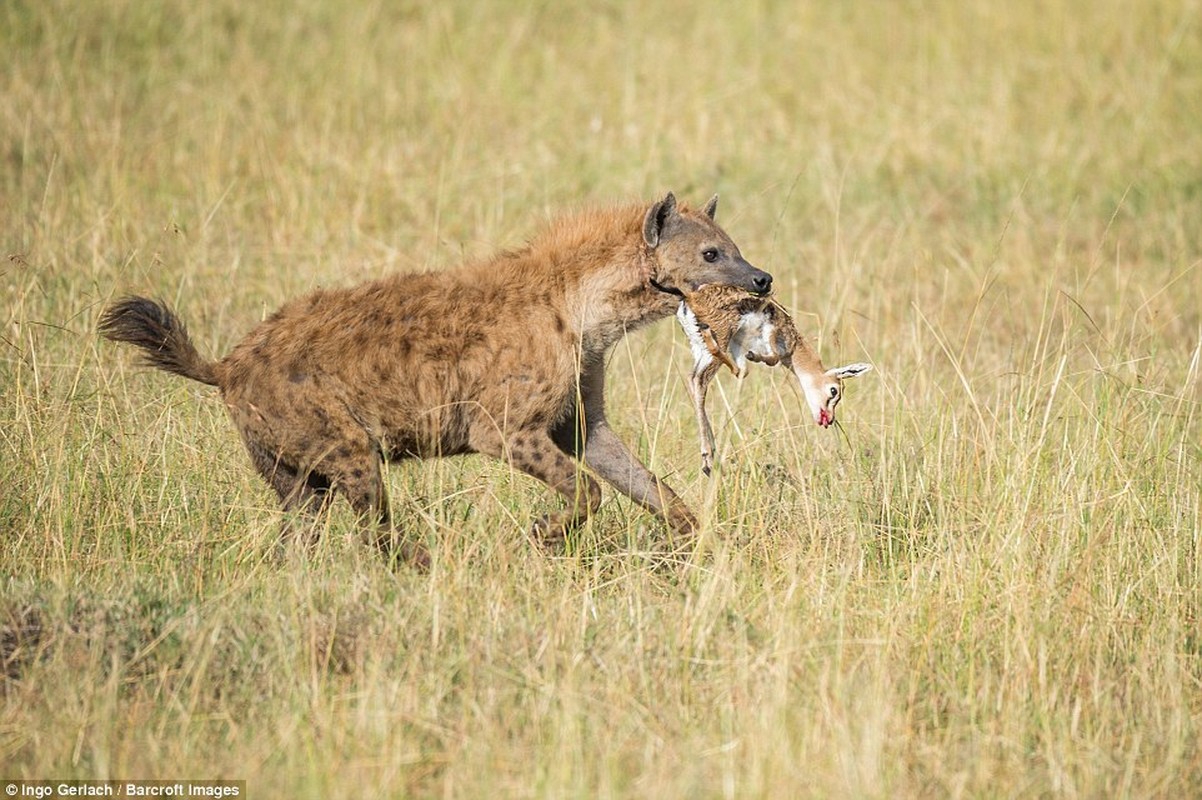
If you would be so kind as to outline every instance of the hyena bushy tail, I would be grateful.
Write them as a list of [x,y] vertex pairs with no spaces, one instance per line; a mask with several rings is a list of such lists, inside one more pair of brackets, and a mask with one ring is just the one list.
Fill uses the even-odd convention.
[[137,296],[120,299],[106,310],[99,323],[99,332],[110,340],[132,344],[143,350],[144,364],[212,386],[218,385],[215,368],[216,364],[203,358],[192,343],[183,322],[163,303]]

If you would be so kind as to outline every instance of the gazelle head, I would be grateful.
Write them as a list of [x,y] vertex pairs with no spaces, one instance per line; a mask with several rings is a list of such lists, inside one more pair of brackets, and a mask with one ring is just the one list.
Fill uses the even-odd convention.
[[872,365],[865,363],[855,363],[844,366],[832,368],[824,372],[816,371],[812,372],[801,369],[795,362],[794,369],[816,423],[822,427],[829,427],[835,420],[835,408],[841,399],[844,379],[856,377],[871,370]]

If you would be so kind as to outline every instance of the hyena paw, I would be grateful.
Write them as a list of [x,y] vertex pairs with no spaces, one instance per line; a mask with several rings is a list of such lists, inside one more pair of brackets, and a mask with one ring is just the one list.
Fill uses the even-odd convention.
[[562,547],[566,540],[568,526],[556,519],[554,515],[546,515],[535,520],[531,527],[531,536],[545,547],[550,548]]
[[377,536],[375,544],[387,561],[395,566],[403,564],[423,573],[428,571],[432,560],[430,552],[424,543],[410,540],[403,540],[393,532],[384,532]]
[[429,571],[432,559],[429,549],[424,544],[416,542],[406,542],[401,544],[399,555],[402,561],[418,571],[424,573]]
[[670,511],[667,521],[677,543],[682,545],[691,546],[700,529],[698,521],[691,511],[686,506],[680,505]]

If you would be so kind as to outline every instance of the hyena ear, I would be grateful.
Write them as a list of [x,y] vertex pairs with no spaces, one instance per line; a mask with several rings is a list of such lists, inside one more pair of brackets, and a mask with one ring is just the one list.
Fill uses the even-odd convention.
[[643,233],[645,242],[652,248],[657,246],[661,238],[664,229],[671,217],[676,214],[676,200],[672,192],[668,192],[664,199],[653,204],[647,212],[644,220]]
[[706,204],[703,209],[703,213],[712,220],[714,220],[718,202],[718,196],[716,193]]
[[874,366],[866,363],[859,362],[851,364],[832,368],[826,371],[827,376],[835,377],[841,379],[856,377],[872,370]]

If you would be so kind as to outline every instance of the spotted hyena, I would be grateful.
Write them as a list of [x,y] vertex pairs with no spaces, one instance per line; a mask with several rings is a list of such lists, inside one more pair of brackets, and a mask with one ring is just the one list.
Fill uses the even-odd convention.
[[[730,237],[714,221],[716,197],[698,211],[683,206],[670,193],[658,202],[588,212],[560,219],[524,247],[440,273],[400,274],[350,288],[318,290],[285,304],[218,362],[207,360],[196,351],[182,322],[162,303],[140,297],[123,298],[105,311],[99,329],[108,338],[137,345],[150,365],[218,388],[256,468],[278,495],[285,509],[311,520],[339,493],[365,521],[371,539],[389,552],[396,546],[382,474],[385,461],[479,453],[498,458],[547,484],[566,500],[566,508],[548,513],[533,524],[536,535],[552,543],[583,522],[602,502],[596,475],[666,520],[673,532],[686,536],[694,532],[697,520],[676,493],[638,461],[607,425],[604,395],[606,353],[628,332],[674,314],[683,293],[710,283],[732,284],[762,295],[770,290],[772,276],[748,264]],[[401,555],[419,563],[428,556],[418,544],[402,543]]]

